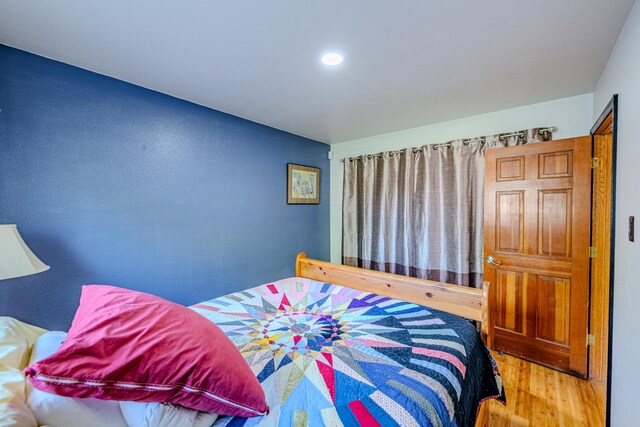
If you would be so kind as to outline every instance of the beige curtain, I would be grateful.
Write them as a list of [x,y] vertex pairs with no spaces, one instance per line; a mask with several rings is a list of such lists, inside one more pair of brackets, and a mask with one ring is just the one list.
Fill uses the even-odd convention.
[[517,132],[523,136],[496,135],[469,140],[455,140],[439,146],[426,145],[418,149],[410,148],[399,151],[344,159],[343,223],[343,264],[467,286],[481,287],[483,266],[483,199],[484,151],[489,148],[512,146],[551,139],[551,133],[542,133],[536,128]]

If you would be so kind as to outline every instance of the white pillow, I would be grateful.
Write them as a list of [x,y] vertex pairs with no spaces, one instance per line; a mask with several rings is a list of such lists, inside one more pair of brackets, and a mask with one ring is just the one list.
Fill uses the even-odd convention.
[[39,335],[43,334],[46,330],[30,325],[8,317],[0,317],[0,426],[5,427],[11,426],[30,427],[36,427],[38,423],[26,403],[26,380],[22,372],[28,363],[31,347]]
[[49,356],[57,351],[63,342],[67,335],[67,333],[60,331],[50,331],[43,334],[39,337],[36,340],[31,351],[31,355],[29,359],[28,364],[30,365]]
[[130,427],[209,427],[217,420],[217,415],[170,404],[138,402],[121,401],[120,406],[123,415]]
[[[40,425],[47,425],[53,427],[128,427],[121,411],[118,402],[88,398],[84,399],[65,397],[45,392],[29,386],[27,402]],[[55,331],[46,333],[38,338],[33,348],[30,363],[34,363],[54,353],[61,345],[67,334],[63,332]]]

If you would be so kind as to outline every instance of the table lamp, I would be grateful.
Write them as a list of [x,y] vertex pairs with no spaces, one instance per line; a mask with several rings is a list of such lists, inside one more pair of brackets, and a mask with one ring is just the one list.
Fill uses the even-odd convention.
[[0,224],[0,280],[8,279],[25,276],[42,272],[50,268],[37,258],[25,243],[18,232],[16,224]]

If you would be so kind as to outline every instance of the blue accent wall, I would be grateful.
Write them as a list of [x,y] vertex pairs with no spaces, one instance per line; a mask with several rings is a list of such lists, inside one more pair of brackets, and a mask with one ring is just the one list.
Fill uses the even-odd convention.
[[[14,223],[35,254],[52,268],[47,272],[22,278],[0,281],[0,314],[52,329],[68,329],[77,306],[83,283],[111,284],[152,293],[185,305],[294,275],[294,259],[299,250],[319,259],[329,259],[329,146],[101,75],[0,45],[0,223]],[[288,161],[321,168],[321,201],[319,205],[286,205],[286,168]]]

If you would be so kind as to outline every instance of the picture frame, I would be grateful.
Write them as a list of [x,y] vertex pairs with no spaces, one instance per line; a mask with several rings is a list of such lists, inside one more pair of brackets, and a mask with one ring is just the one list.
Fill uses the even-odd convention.
[[287,204],[319,204],[320,198],[320,168],[291,163],[287,163]]

